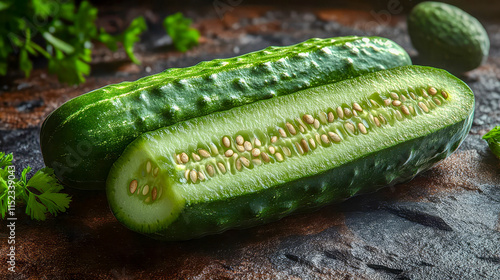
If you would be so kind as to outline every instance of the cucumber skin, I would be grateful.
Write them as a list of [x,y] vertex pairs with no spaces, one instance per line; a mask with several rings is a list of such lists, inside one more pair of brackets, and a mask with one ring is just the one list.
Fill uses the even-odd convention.
[[484,28],[478,20],[464,11],[452,5],[439,2],[422,2],[413,9],[408,17],[408,30],[413,46],[418,50],[420,59],[427,65],[445,69],[453,73],[458,74],[477,68],[487,58],[490,46],[488,35]]
[[[45,164],[55,170],[55,174],[61,182],[69,186],[81,189],[104,189],[106,177],[113,163],[129,143],[143,133],[181,121],[272,97],[291,93],[304,88],[355,77],[369,72],[412,64],[408,54],[399,46],[388,39],[377,37],[356,37],[350,36],[331,39],[312,39],[297,45],[286,47],[270,47],[264,50],[233,58],[209,61],[187,68],[176,68],[132,82],[126,82],[101,88],[71,100],[64,104],[48,116],[42,125],[40,136],[41,148]],[[309,53],[307,58],[298,54]],[[224,62],[230,64],[221,66]]]
[[[221,232],[231,228],[239,229],[246,228],[278,220],[290,214],[311,211],[332,203],[340,202],[354,195],[373,192],[385,186],[392,185],[410,180],[419,173],[428,169],[455,151],[467,135],[472,124],[473,113],[467,119],[426,136],[402,143],[387,149],[374,153],[330,171],[262,191],[228,200],[211,202],[200,204],[188,205],[179,216],[166,230],[146,235],[158,240],[171,241],[187,240]],[[410,157],[409,151],[419,151],[417,156]],[[397,160],[396,155],[404,155]]]

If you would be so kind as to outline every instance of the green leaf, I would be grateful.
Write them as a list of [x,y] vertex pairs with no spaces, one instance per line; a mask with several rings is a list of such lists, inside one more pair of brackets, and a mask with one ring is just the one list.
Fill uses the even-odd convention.
[[[8,184],[6,179],[4,179],[4,178],[5,175],[0,177],[0,214],[2,218],[3,220],[8,210]],[[4,173],[2,169],[1,173]]]
[[67,56],[54,57],[50,59],[48,64],[49,72],[57,74],[59,81],[65,83],[72,84],[76,84],[83,83],[85,80],[84,75],[88,75],[90,72],[90,66],[85,62],[75,55]]
[[8,3],[4,1],[0,1],[0,11],[2,11],[8,9],[11,5],[11,3]]
[[97,40],[105,44],[110,50],[115,51],[117,50],[117,45],[118,39],[108,33],[102,28],[101,27]]
[[34,15],[41,18],[41,19],[45,19],[52,14],[52,13],[56,7],[54,6],[58,4],[56,1],[52,0],[31,0],[32,8],[33,6]]
[[26,214],[27,214],[33,219],[42,221],[46,219],[46,217],[45,213],[47,212],[47,208],[41,203],[37,201],[37,197],[34,193],[29,193],[26,209]]
[[12,165],[13,155],[12,153],[8,154],[3,153],[5,152],[0,152],[0,168],[4,168],[8,166]]
[[490,148],[495,156],[500,159],[500,126],[497,126],[494,128],[482,137],[485,141],[486,140]]
[[[0,215],[3,219],[8,211],[9,193],[8,194],[9,188],[8,182],[9,180],[9,176],[13,171],[8,170],[8,166],[12,166],[13,154],[6,154],[0,151]],[[12,180],[15,182],[17,180]]]
[[182,13],[179,12],[169,16],[165,19],[163,23],[164,27],[171,38],[172,38],[174,45],[179,51],[184,52],[190,48],[198,44],[200,35],[199,31],[195,29],[190,27],[192,20],[184,17]]
[[140,40],[140,34],[146,30],[147,26],[144,18],[141,16],[133,20],[129,26],[120,37],[126,53],[133,62],[140,65],[140,61],[134,56],[133,50],[134,44]]
[[47,41],[49,43],[55,47],[55,48],[60,50],[66,53],[66,54],[70,54],[74,52],[74,48],[70,45],[65,42],[64,41],[57,38],[50,33],[49,32],[45,32],[44,31],[43,36]]
[[19,68],[24,72],[26,77],[29,77],[29,75],[32,69],[33,68],[32,63],[28,56],[28,52],[27,52],[26,48],[24,48],[20,50],[19,59]]
[[78,11],[75,16],[75,34],[81,41],[85,41],[93,38],[97,38],[97,28],[95,25],[95,21],[97,17],[97,9],[93,6],[87,1],[83,1],[78,8]]
[[[27,183],[25,189],[29,193],[26,211],[33,219],[40,220],[45,220],[46,216],[44,215],[48,212],[55,216],[61,212],[65,212],[71,201],[71,197],[63,193],[58,193],[64,188],[59,183],[52,169],[46,167],[39,170],[33,176]],[[30,188],[37,190],[40,194],[34,193]]]

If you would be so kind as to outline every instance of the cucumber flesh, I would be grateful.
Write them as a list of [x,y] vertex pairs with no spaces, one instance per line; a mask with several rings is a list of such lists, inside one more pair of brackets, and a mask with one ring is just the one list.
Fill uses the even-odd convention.
[[294,211],[318,207],[360,193],[367,192],[413,178],[418,173],[428,168],[454,151],[464,139],[470,129],[474,107],[474,97],[467,85],[445,71],[427,67],[409,66],[374,73],[356,78],[305,90],[292,94],[262,101],[178,123],[143,135],[133,142],[113,165],[107,180],[107,193],[111,208],[117,219],[133,230],[167,240],[188,239],[222,231],[229,228],[242,228],[278,219]]

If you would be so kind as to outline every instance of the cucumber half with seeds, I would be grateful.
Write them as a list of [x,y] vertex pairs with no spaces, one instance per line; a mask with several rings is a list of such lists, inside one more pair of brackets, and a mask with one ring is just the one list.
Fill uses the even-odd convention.
[[304,90],[288,95],[262,101],[178,123],[143,135],[130,144],[113,166],[107,180],[107,195],[112,210],[117,219],[131,229],[163,240],[182,240],[219,232],[232,228],[247,227],[275,220],[295,211],[318,207],[333,202],[340,201],[355,194],[374,191],[383,186],[390,185],[410,179],[456,150],[470,129],[474,107],[474,95],[466,84],[445,71],[428,67],[408,66],[378,72],[352,79]]

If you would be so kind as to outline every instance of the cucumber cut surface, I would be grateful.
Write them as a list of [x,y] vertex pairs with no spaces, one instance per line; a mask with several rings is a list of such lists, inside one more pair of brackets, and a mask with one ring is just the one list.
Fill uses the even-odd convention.
[[107,193],[111,208],[117,219],[133,230],[166,240],[188,239],[222,231],[229,228],[241,228],[275,220],[295,211],[319,207],[360,193],[374,191],[383,186],[395,184],[412,178],[452,153],[464,139],[470,129],[474,107],[474,96],[466,84],[445,71],[427,67],[409,66],[369,74],[361,77],[321,86],[184,121],[143,135],[129,145],[120,158],[114,164],[107,179]]

